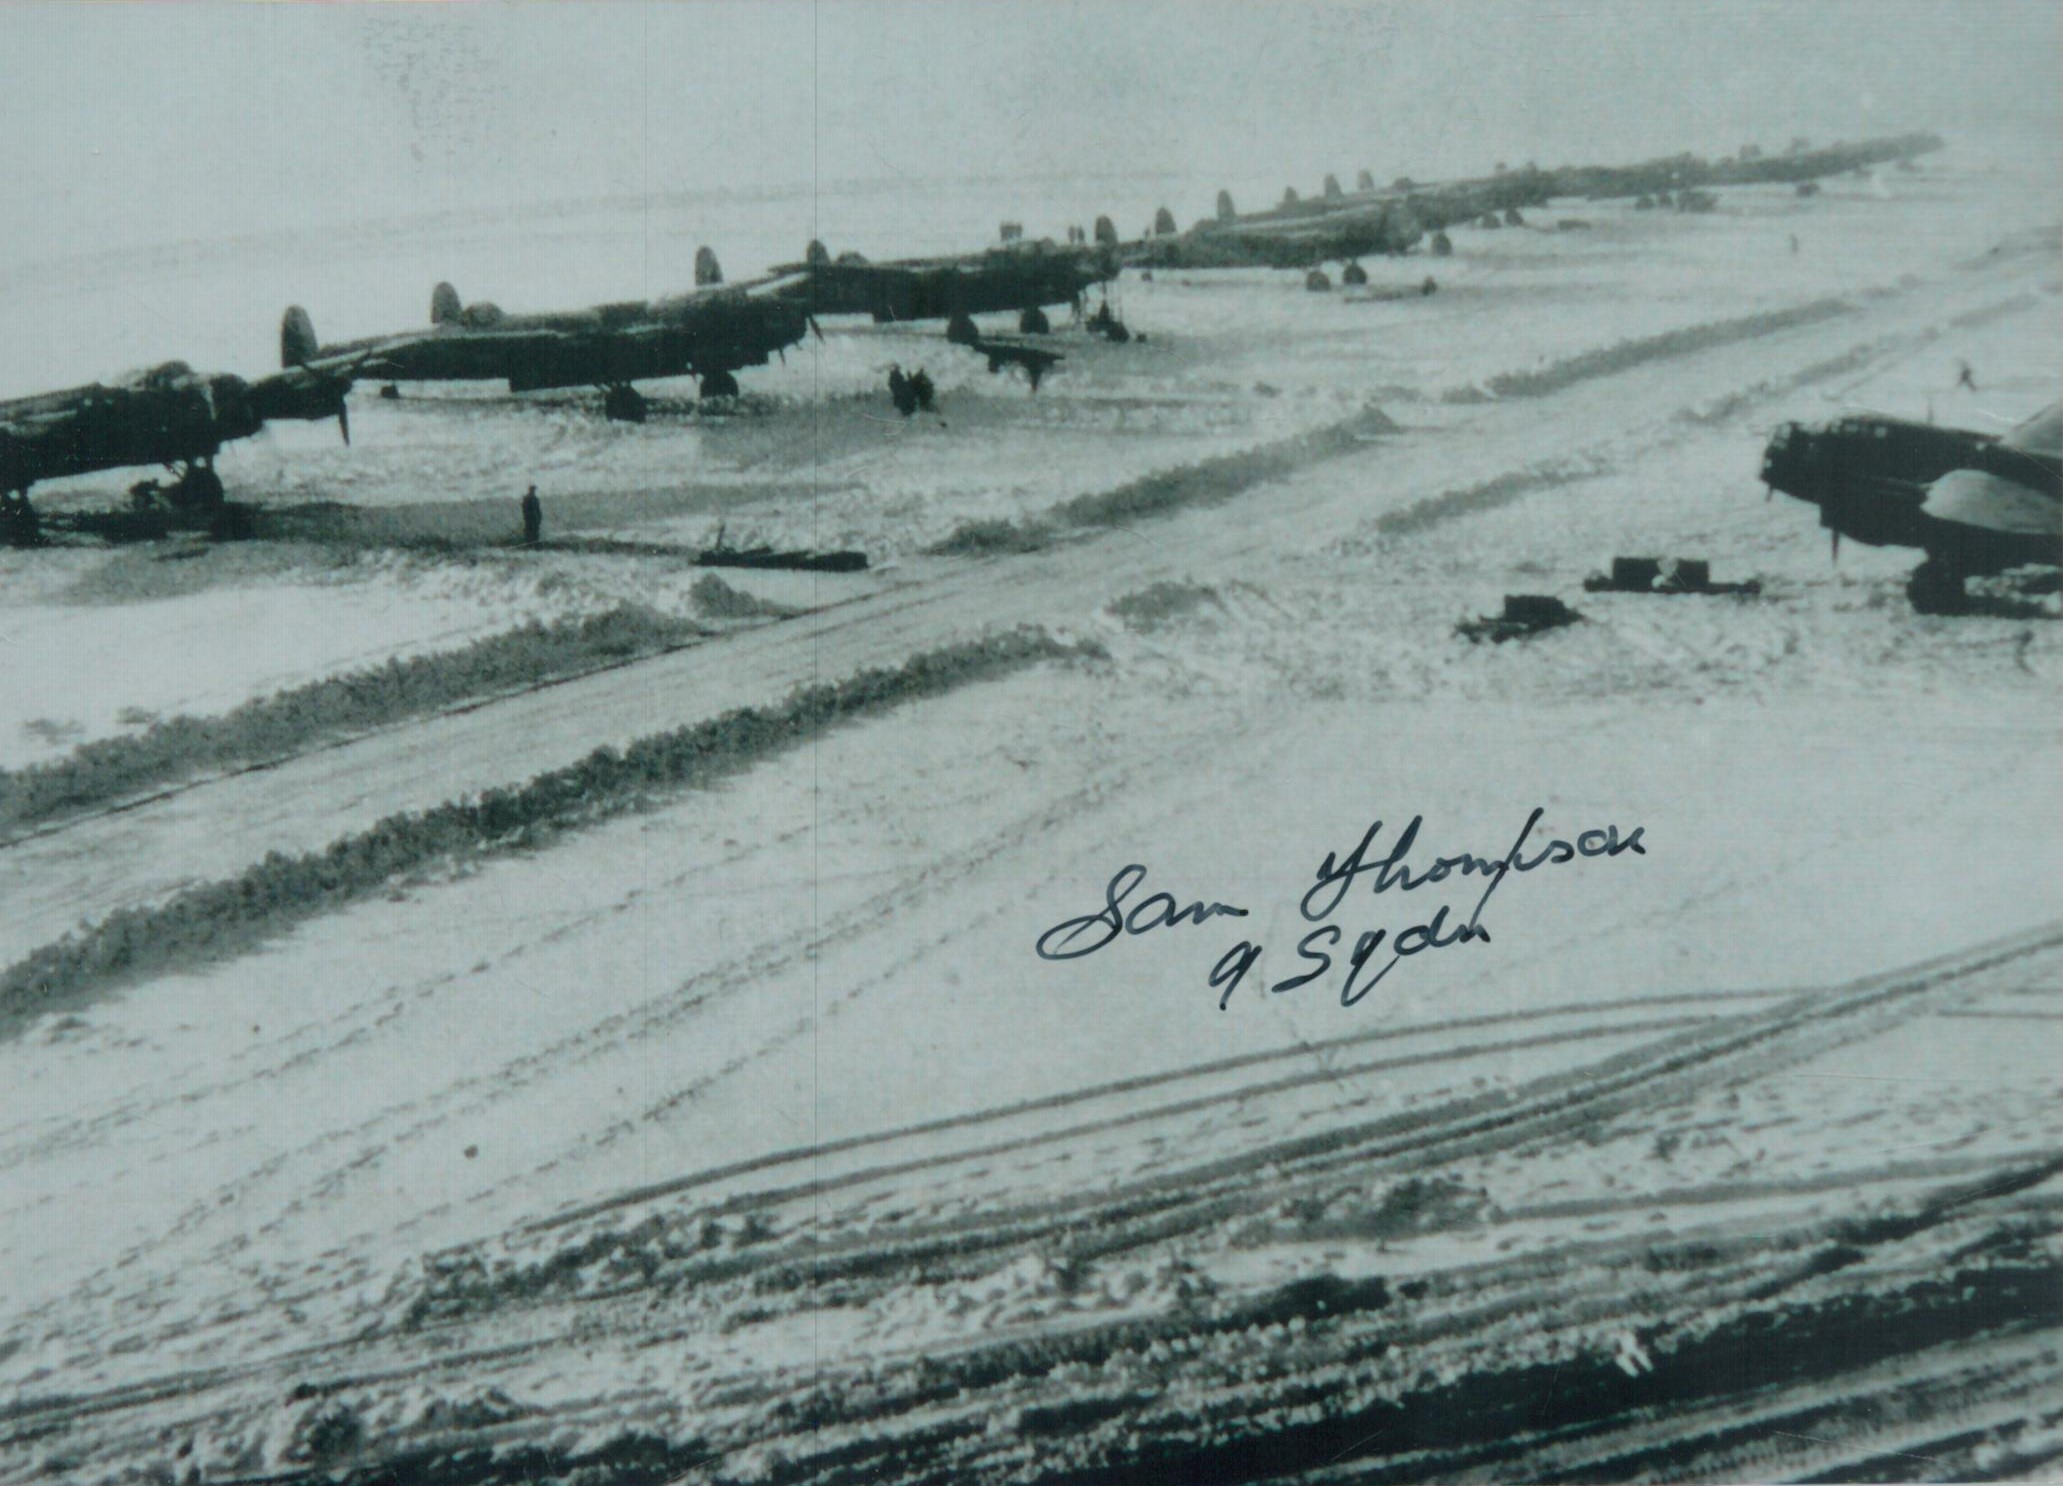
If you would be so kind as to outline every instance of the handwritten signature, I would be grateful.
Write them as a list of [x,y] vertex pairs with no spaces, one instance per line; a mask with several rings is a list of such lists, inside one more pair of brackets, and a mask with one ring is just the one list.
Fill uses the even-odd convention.
[[[1302,918],[1319,926],[1302,935],[1294,953],[1309,967],[1268,985],[1269,993],[1291,992],[1331,974],[1346,932],[1331,920],[1364,877],[1371,897],[1390,891],[1409,892],[1454,878],[1479,877],[1486,883],[1467,921],[1449,925],[1450,907],[1442,906],[1428,919],[1391,935],[1384,927],[1361,931],[1345,956],[1345,978],[1339,992],[1341,1006],[1356,1006],[1402,960],[1429,951],[1492,940],[1482,916],[1489,901],[1508,876],[1577,861],[1646,854],[1643,826],[1622,834],[1617,824],[1585,829],[1572,842],[1556,837],[1528,856],[1527,845],[1545,810],[1535,807],[1505,854],[1491,859],[1468,853],[1439,857],[1416,873],[1407,860],[1417,842],[1424,818],[1415,815],[1382,857],[1376,855],[1384,821],[1374,820],[1349,854],[1327,853],[1298,904]],[[1216,919],[1249,917],[1247,908],[1219,901],[1183,901],[1165,890],[1133,898],[1145,884],[1148,867],[1133,862],[1109,879],[1101,909],[1059,922],[1039,935],[1035,948],[1042,960],[1061,961],[1087,957],[1121,938],[1142,936],[1164,929],[1203,926]],[[1263,945],[1243,938],[1220,956],[1208,976],[1222,1011],[1261,957]],[[1364,978],[1364,972],[1387,943],[1389,957]]]

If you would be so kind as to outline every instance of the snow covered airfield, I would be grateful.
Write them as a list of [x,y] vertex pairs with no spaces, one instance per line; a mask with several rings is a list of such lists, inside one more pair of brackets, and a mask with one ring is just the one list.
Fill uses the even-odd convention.
[[[87,1480],[1086,1481],[1991,1477],[2049,1472],[2062,1454],[2062,984],[2063,638],[2055,593],[2006,593],[1965,619],[1915,617],[1902,592],[1913,553],[1828,548],[1809,507],[1766,499],[1755,470],[1771,426],[1859,408],[2001,430],[2057,398],[2063,266],[2052,164],[1951,143],[1914,173],[1728,192],[1706,216],[1559,201],[1516,229],[1457,229],[1455,256],[1369,262],[1376,286],[1440,285],[1423,299],[1307,293],[1297,273],[1128,273],[1116,288],[1132,344],[1057,331],[1067,362],[1035,395],[925,330],[831,325],[719,415],[657,388],[649,424],[604,423],[590,398],[458,390],[354,401],[354,445],[296,427],[224,454],[231,495],[264,505],[266,540],[0,553],[0,760],[11,785],[90,746],[513,631],[632,610],[656,641],[534,676],[389,702],[375,726],[282,719],[264,756],[41,806],[0,844],[2,1475]],[[1346,1006],[1350,946],[1474,909],[1482,877],[1344,894],[1319,975],[1302,904],[1324,860],[1424,821],[1411,863],[1500,854],[1537,806],[1536,846],[1613,823],[1645,848],[1512,876],[1480,914],[1490,937],[1412,953]],[[1136,862],[1150,891],[1245,909],[1044,960],[1033,946]],[[1702,557],[1759,596],[1665,598],[1581,591],[1615,553]],[[755,573],[693,566],[722,523],[731,541],[869,552],[865,574]],[[1469,645],[1454,626],[1518,591],[1564,596],[1585,622],[1520,643]],[[901,420],[880,388],[888,362],[930,369],[941,414]],[[127,475],[38,488],[50,511],[118,501]],[[516,495],[535,482],[547,504],[545,548],[513,546]],[[262,278],[278,248],[226,244],[204,273]],[[116,265],[135,282],[202,269],[160,254]],[[1262,947],[1226,996],[1226,956]]]

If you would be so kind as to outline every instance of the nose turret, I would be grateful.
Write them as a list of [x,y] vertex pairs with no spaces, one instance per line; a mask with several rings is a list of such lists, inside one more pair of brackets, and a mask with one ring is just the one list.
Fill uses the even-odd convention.
[[1795,422],[1785,422],[1777,427],[1764,450],[1761,468],[1761,480],[1767,485],[1792,493],[1798,477],[1810,460],[1811,436],[1803,426]]

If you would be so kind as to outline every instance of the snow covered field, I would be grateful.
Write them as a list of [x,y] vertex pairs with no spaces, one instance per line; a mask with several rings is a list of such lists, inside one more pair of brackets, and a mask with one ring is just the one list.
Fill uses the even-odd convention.
[[[1439,279],[1437,295],[1361,304],[1280,273],[1169,273],[1116,287],[1134,343],[1057,333],[1068,363],[1035,396],[921,330],[832,325],[720,417],[666,397],[641,428],[604,423],[586,399],[461,390],[355,402],[353,446],[297,426],[224,455],[224,480],[281,522],[278,542],[0,554],[0,767],[378,662],[631,602],[716,625],[703,644],[92,810],[0,847],[0,957],[17,966],[70,931],[587,757],[1022,624],[1081,652],[807,731],[707,787],[660,789],[538,841],[510,833],[223,948],[140,974],[111,962],[44,1002],[17,994],[0,1041],[5,1476],[209,1481],[398,1468],[406,1480],[1399,1480],[2041,1474],[2060,1456],[2063,975],[2063,639],[2054,592],[2001,593],[1970,618],[1915,617],[1902,595],[1912,553],[1828,549],[1808,507],[1765,498],[1754,471],[1770,426],[1856,407],[2001,429],[2056,398],[2063,267],[2051,166],[1951,150],[1914,173],[1733,193],[1702,217],[1557,201],[1522,230],[1458,230],[1454,258],[1370,262],[1377,285]],[[1538,840],[1639,827],[1645,850],[1525,874],[1482,911],[1491,939],[1415,955],[1343,1006],[1353,936],[1470,914],[1479,879],[1346,898],[1328,967],[1300,987],[1301,900],[1323,858],[1424,817],[1414,861],[1501,853],[1536,806]],[[1176,898],[1245,908],[1051,962],[1032,947],[1133,862]],[[717,612],[690,559],[723,521],[732,540],[869,551],[866,575],[723,574],[785,618]],[[1615,553],[1700,556],[1759,596],[1657,598],[1581,591]],[[1585,622],[1523,643],[1471,646],[1453,627],[1517,591],[1561,595]],[[1035,550],[972,558],[935,550],[970,522],[1045,523]],[[880,386],[888,361],[930,367],[942,416],[901,421]],[[515,495],[535,481],[557,548],[513,549]],[[107,503],[126,476],[38,489],[50,511]],[[1133,520],[1092,499],[1160,477],[1161,509]],[[1263,946],[1220,1009],[1225,956]],[[1228,457],[1276,451],[1263,479]]]

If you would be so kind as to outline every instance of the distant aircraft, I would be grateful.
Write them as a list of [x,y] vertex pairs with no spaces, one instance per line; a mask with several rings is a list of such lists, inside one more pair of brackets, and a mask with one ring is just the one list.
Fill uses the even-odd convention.
[[[1215,218],[1176,235],[1157,234],[1124,247],[1127,265],[1197,269],[1250,266],[1307,269],[1326,263],[1409,251],[1423,236],[1458,224],[1523,225],[1508,215],[1562,197],[1602,198],[1647,196],[1688,187],[1803,181],[1890,162],[1908,165],[1914,157],[1943,147],[1937,136],[1912,134],[1766,158],[1757,153],[1715,163],[1687,154],[1616,167],[1502,168],[1492,175],[1441,182],[1416,182],[1406,176],[1377,189],[1369,172],[1362,172],[1354,192],[1337,191],[1331,177],[1320,195],[1302,196],[1290,189],[1279,204],[1265,211],[1237,214],[1228,192],[1218,192]],[[1709,209],[1717,200],[1706,193],[1693,196],[1689,210]]]
[[1125,262],[1141,267],[1193,269],[1236,267],[1311,268],[1330,261],[1352,262],[1362,257],[1405,253],[1423,237],[1426,227],[1415,202],[1400,199],[1371,201],[1352,209],[1316,213],[1285,207],[1269,213],[1203,222],[1182,234],[1144,239],[1125,247]]
[[1025,370],[1031,391],[1036,393],[1044,376],[1065,357],[1058,353],[1031,345],[1021,340],[1010,339],[978,338],[964,343],[968,348],[986,359],[988,372],[998,375],[1008,365],[1020,366]]
[[869,315],[876,323],[969,317],[975,314],[1011,311],[1020,313],[1020,328],[1031,334],[1045,328],[1044,306],[1074,306],[1088,288],[1116,277],[1122,265],[1107,245],[1060,246],[1048,241],[1018,241],[974,254],[873,264],[850,252],[833,261],[820,243],[812,243],[805,262],[774,267],[774,295],[806,307],[812,315]]
[[30,520],[27,493],[36,482],[116,468],[164,465],[180,477],[158,494],[169,504],[184,508],[219,505],[224,492],[213,462],[223,444],[255,434],[267,420],[337,418],[346,443],[350,439],[345,399],[359,365],[347,362],[297,368],[252,382],[230,374],[202,375],[176,360],[117,380],[0,403],[0,493],[7,495],[10,521]]
[[1762,478],[1769,487],[1817,505],[1836,545],[1844,535],[1870,545],[1915,547],[1926,554],[1907,586],[1914,608],[1924,613],[1956,613],[1968,606],[1964,580],[2026,565],[2055,565],[2063,560],[2063,404],[2056,404],[2001,436],[1877,416],[1849,416],[1815,428],[1788,422],[1777,429],[1763,455]]
[[807,307],[780,296],[775,280],[725,287],[712,254],[698,253],[696,291],[649,302],[633,301],[571,312],[510,315],[491,303],[464,304],[450,283],[437,284],[431,299],[431,326],[425,330],[320,346],[305,308],[288,308],[281,327],[281,356],[284,367],[330,365],[357,355],[373,357],[390,381],[505,380],[511,392],[590,385],[603,390],[608,417],[642,422],[647,408],[634,381],[694,374],[703,398],[737,396],[736,370],[763,364],[800,341],[811,327]]

